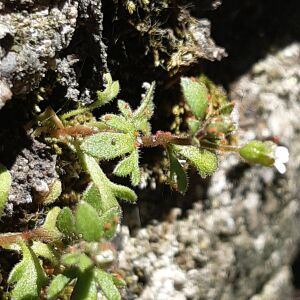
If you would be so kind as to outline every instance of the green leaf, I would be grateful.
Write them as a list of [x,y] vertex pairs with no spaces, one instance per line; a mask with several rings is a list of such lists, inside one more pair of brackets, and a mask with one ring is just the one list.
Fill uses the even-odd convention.
[[109,160],[125,154],[131,152],[135,149],[135,136],[129,134],[109,132],[102,132],[86,138],[80,146],[82,151],[96,158],[103,160]]
[[132,152],[129,156],[120,161],[113,171],[114,174],[121,177],[124,177],[130,174],[131,174],[131,181],[134,186],[138,185],[141,179],[141,175],[139,167],[139,154],[137,150]]
[[194,146],[185,146],[173,145],[173,149],[179,154],[187,159],[190,163],[194,165],[198,171],[201,177],[204,178],[209,175],[211,175],[216,171],[218,164],[218,160],[216,154],[205,149],[200,149]]
[[136,120],[137,119],[141,118],[149,120],[152,116],[154,111],[154,105],[153,101],[154,95],[155,86],[155,82],[152,82],[150,86],[142,100],[140,106],[134,111],[133,116]]
[[119,199],[131,202],[136,202],[137,198],[137,196],[135,192],[131,189],[125,186],[114,184],[113,183],[113,187],[114,195]]
[[112,208],[107,211],[100,216],[100,223],[102,228],[103,234],[103,235],[106,239],[110,239],[115,235],[117,227],[120,222],[121,214],[120,208],[116,207]]
[[53,239],[57,239],[57,240],[61,238],[61,234],[56,225],[57,218],[61,210],[59,207],[53,207],[47,214],[45,221],[42,227],[42,228],[46,230]]
[[170,164],[170,177],[171,181],[176,183],[178,191],[184,195],[187,190],[188,182],[187,175],[181,164],[179,162],[175,156],[171,147],[168,147],[168,153]]
[[154,105],[153,101],[155,85],[155,82],[152,82],[151,86],[150,86],[142,100],[140,105],[133,113],[132,119],[134,123],[136,130],[140,131],[147,135],[151,134],[151,126],[149,122],[148,122],[152,116],[154,111]]
[[126,118],[131,118],[133,114],[133,112],[129,104],[126,102],[122,100],[118,100],[118,107],[121,114]]
[[60,195],[62,191],[62,187],[61,182],[60,180],[56,179],[52,185],[51,185],[49,194],[44,198],[42,202],[43,202],[44,205],[50,204],[54,202]]
[[73,267],[77,268],[80,272],[81,273],[85,272],[87,270],[92,268],[93,266],[94,265],[92,260],[85,254],[77,252],[78,253],[71,253],[63,255],[61,261],[63,265],[69,267]]
[[190,107],[192,112],[197,118],[202,119],[206,115],[206,111],[208,107],[208,94],[206,86],[203,83],[192,80],[186,77],[182,77],[184,78],[181,78],[181,85],[183,92],[184,97],[186,101]]
[[57,218],[56,225],[60,232],[61,232],[67,236],[68,237],[73,237],[75,233],[75,227],[73,215],[71,209],[67,207],[64,207],[60,212]]
[[12,181],[11,175],[4,165],[0,164],[0,218],[2,214],[8,197]]
[[70,300],[97,300],[97,290],[96,283],[94,279],[94,275],[92,270],[88,270],[79,276],[77,280],[71,296]]
[[108,300],[121,300],[121,297],[119,291],[115,285],[114,283],[113,276],[99,269],[94,269],[94,277],[101,289],[103,294],[104,294],[107,299]]
[[102,207],[104,212],[113,207],[119,207],[116,197],[120,199],[126,200],[131,202],[135,202],[137,200],[137,196],[135,192],[129,188],[124,186],[115,184],[110,181],[103,172],[95,159],[89,156],[84,154],[83,159],[85,163],[85,168],[89,173],[93,181],[99,190],[101,195]]
[[82,158],[86,171],[89,173],[95,185],[98,189],[101,196],[99,200],[100,201],[101,199],[101,203],[100,206],[102,211],[104,212],[113,207],[118,207],[119,205],[115,196],[114,191],[114,185],[106,176],[100,167],[98,163],[94,158],[89,156],[83,153]]
[[86,202],[81,201],[78,205],[77,207],[76,214],[76,230],[78,234],[81,234],[83,239],[87,241],[99,241],[103,234],[99,216],[97,212],[91,205]]
[[95,208],[99,215],[100,213],[101,215],[103,208],[102,200],[101,198],[101,194],[99,190],[94,183],[91,183],[84,192],[82,196],[82,200],[88,203],[93,207]]
[[188,118],[187,121],[187,123],[189,127],[189,129],[191,133],[191,135],[195,135],[199,129],[201,124],[199,120],[191,118]]
[[47,295],[46,299],[51,300],[57,299],[58,296],[69,283],[71,280],[72,279],[62,274],[59,274],[52,280],[48,289]]
[[97,102],[96,100],[97,105],[93,103],[92,105],[96,106],[93,109],[97,107],[99,107],[109,102],[117,96],[120,90],[119,82],[117,81],[112,81],[112,78],[110,74],[108,73],[106,74],[104,74],[103,77],[106,82],[106,86],[104,91],[97,91]]
[[11,293],[11,298],[14,300],[33,300],[38,299],[41,289],[47,282],[47,278],[39,261],[37,257],[31,248],[26,245],[24,241],[20,241],[21,248],[23,257],[21,261],[14,267],[9,276],[8,281],[9,284],[15,284],[15,285]]
[[31,247],[35,254],[38,256],[48,260],[48,261],[55,266],[57,266],[59,263],[59,256],[58,252],[54,250],[52,246],[49,245],[39,241],[34,241],[32,246]]
[[107,114],[101,117],[102,122],[112,129],[126,133],[133,133],[135,132],[135,128],[133,123],[128,121],[127,120],[124,116],[120,116],[112,114]]

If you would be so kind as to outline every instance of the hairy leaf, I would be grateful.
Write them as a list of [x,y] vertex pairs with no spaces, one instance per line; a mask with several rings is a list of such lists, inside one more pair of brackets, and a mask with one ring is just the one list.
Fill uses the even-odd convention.
[[142,100],[140,106],[134,111],[133,116],[136,119],[141,118],[149,120],[152,116],[154,111],[154,105],[153,101],[155,85],[155,82],[152,82],[150,86]]
[[114,195],[119,199],[131,202],[135,202],[137,200],[137,196],[135,192],[131,189],[125,186],[114,184],[113,183],[113,187]]
[[1,164],[0,165],[0,218],[2,214],[8,197],[12,181],[11,175],[10,174],[6,167]]
[[93,262],[86,254],[80,253],[76,252],[78,253],[73,253],[65,254],[62,258],[61,260],[62,264],[68,267],[74,267],[78,269],[80,274],[81,273],[82,273],[89,269],[93,267]]
[[184,97],[186,101],[190,107],[192,112],[197,118],[201,119],[205,116],[207,107],[208,107],[208,94],[206,86],[203,83],[192,80],[186,77],[182,77],[184,78],[181,78],[181,85],[183,92]]
[[101,194],[99,190],[95,184],[93,183],[91,183],[84,192],[82,196],[82,200],[88,203],[93,207],[94,207],[99,214],[101,214],[103,209]]
[[135,148],[135,136],[129,134],[109,132],[102,132],[86,138],[81,145],[81,150],[86,153],[96,158],[103,160],[109,160],[133,151]]
[[213,174],[216,170],[218,165],[218,160],[216,154],[212,152],[205,149],[200,149],[194,146],[184,146],[174,145],[174,148],[177,153],[186,158],[189,162],[195,166],[199,173],[202,178],[204,178],[209,175]]
[[52,239],[57,239],[58,241],[61,237],[61,234],[56,225],[57,218],[61,210],[59,207],[53,207],[47,214],[45,221],[42,227],[44,229],[49,232],[49,235],[51,235]]
[[75,224],[72,212],[70,208],[66,207],[64,207],[60,212],[57,218],[56,225],[60,232],[61,232],[66,235],[66,236],[71,237],[74,235],[75,231]]
[[78,205],[77,207],[76,214],[76,229],[77,233],[81,235],[84,240],[89,241],[99,241],[99,240],[103,234],[102,226],[101,225],[99,216],[97,212],[91,205],[86,202],[81,201]]
[[89,156],[85,154],[83,154],[83,159],[85,166],[85,168],[90,175],[101,196],[99,199],[99,202],[101,199],[101,209],[103,212],[113,207],[118,207],[119,205],[117,201],[116,197],[114,193],[114,185],[106,176],[100,167],[98,163],[94,158]]
[[72,279],[62,274],[59,274],[52,280],[48,289],[47,295],[46,299],[51,300],[57,299],[58,296],[68,284],[71,280]]
[[126,118],[128,118],[132,117],[133,112],[129,104],[126,102],[122,100],[118,100],[118,107],[121,114]]
[[95,108],[103,105],[109,102],[117,96],[120,90],[119,82],[117,81],[112,81],[112,78],[110,74],[108,73],[103,75],[103,77],[106,82],[106,86],[104,90],[105,91],[97,91],[97,100],[95,104],[91,104],[95,106]]
[[120,208],[116,207],[115,207],[113,208],[112,208],[107,211],[100,216],[100,223],[102,227],[103,232],[103,236],[107,239],[111,239],[114,235],[117,227],[120,222],[121,215],[121,211]]
[[57,251],[55,251],[53,247],[48,244],[38,241],[34,241],[32,246],[31,247],[34,252],[37,256],[41,257],[49,261],[50,262],[55,266],[57,266],[59,263],[59,255]]
[[123,177],[129,175],[130,173],[131,177],[131,181],[134,186],[138,185],[140,181],[141,177],[139,166],[139,154],[137,150],[135,150],[127,157],[120,161],[113,171],[115,175]]
[[24,241],[20,241],[21,248],[23,257],[21,261],[14,267],[9,276],[8,281],[9,284],[15,284],[11,294],[13,300],[34,300],[39,298],[39,294],[42,287],[47,283],[47,278],[39,261],[37,257],[31,248],[26,245]]
[[133,133],[135,132],[135,128],[132,122],[127,121],[127,120],[124,116],[120,116],[112,114],[107,114],[101,117],[102,122],[112,129],[126,133]]
[[114,283],[113,276],[99,269],[94,269],[94,275],[95,279],[100,287],[107,300],[121,300],[121,297],[119,291],[115,285]]

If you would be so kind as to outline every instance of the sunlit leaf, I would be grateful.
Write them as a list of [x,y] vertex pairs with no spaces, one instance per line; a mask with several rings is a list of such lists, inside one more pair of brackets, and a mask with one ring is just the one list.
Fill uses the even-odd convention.
[[187,103],[190,107],[192,112],[197,118],[201,119],[205,116],[207,107],[208,107],[208,94],[206,86],[202,83],[197,81],[192,80],[186,77],[182,77],[181,80],[181,85],[184,97]]
[[112,129],[126,133],[133,133],[135,132],[135,128],[132,122],[127,121],[127,119],[123,116],[116,115],[112,114],[107,114],[101,117],[102,122]]
[[119,291],[115,285],[114,283],[113,276],[99,269],[94,269],[94,275],[95,279],[100,287],[102,292],[108,300],[121,300],[121,297]]
[[216,154],[212,152],[205,149],[200,149],[194,146],[184,146],[174,145],[174,148],[176,152],[187,159],[191,164],[195,166],[199,173],[202,178],[204,178],[209,175],[211,175],[216,171],[218,164],[218,160]]
[[118,100],[118,107],[120,112],[124,117],[128,118],[132,117],[133,112],[129,104],[126,102],[122,100]]
[[125,177],[123,176],[131,175],[131,181],[134,186],[138,185],[140,181],[141,177],[139,166],[139,155],[137,150],[132,152],[129,156],[120,161],[114,170],[114,174],[118,176]]
[[59,256],[58,252],[54,250],[54,249],[51,245],[38,241],[34,241],[32,246],[31,247],[31,248],[38,257],[41,257],[47,260],[52,264],[55,266],[59,264]]
[[120,208],[116,207],[114,207],[103,213],[100,217],[100,223],[102,227],[103,235],[106,239],[111,239],[115,234],[117,227],[120,222],[121,214]]
[[86,138],[81,145],[81,150],[86,153],[96,158],[103,160],[109,160],[125,154],[131,152],[135,149],[135,139],[134,135],[126,134],[122,133],[106,132],[102,132]]
[[94,207],[99,214],[102,212],[103,208],[101,196],[101,194],[99,190],[95,184],[93,183],[91,183],[84,192],[82,196],[82,200],[88,203],[93,207]]
[[26,245],[24,241],[20,241],[21,248],[23,257],[21,261],[14,267],[9,276],[8,281],[9,284],[15,284],[13,289],[11,293],[11,298],[14,300],[31,300],[38,299],[41,289],[47,282],[47,278],[39,261],[36,255],[31,248]]
[[99,240],[103,234],[102,227],[101,225],[99,216],[97,212],[91,205],[86,202],[81,201],[78,205],[77,207],[75,219],[77,220],[75,222],[77,233],[81,235],[84,240],[89,241],[99,241]]
[[52,280],[49,286],[46,299],[51,300],[57,299],[57,297],[63,290],[68,284],[71,280],[72,279],[62,274],[59,274]]
[[92,260],[85,254],[77,252],[75,253],[71,253],[63,255],[61,260],[62,264],[68,267],[74,267],[76,268],[82,273],[89,269],[94,265]]
[[71,237],[74,235],[75,231],[75,224],[72,212],[70,208],[66,207],[62,209],[61,210],[57,218],[56,225],[60,232],[61,232],[67,236],[67,237]]
[[11,175],[10,174],[6,167],[1,164],[0,165],[0,218],[2,214],[8,197],[12,181]]

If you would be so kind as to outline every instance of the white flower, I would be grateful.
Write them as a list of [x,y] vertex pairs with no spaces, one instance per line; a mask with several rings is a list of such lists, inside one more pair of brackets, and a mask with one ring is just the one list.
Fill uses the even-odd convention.
[[274,150],[274,152],[273,153],[275,162],[274,163],[275,168],[277,169],[279,173],[284,174],[286,171],[286,167],[287,166],[283,165],[289,161],[289,152],[287,148],[282,146],[277,146]]

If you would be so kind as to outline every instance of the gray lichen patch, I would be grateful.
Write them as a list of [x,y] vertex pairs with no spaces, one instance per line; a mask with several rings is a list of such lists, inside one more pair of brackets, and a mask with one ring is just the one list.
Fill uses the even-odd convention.
[[[0,23],[0,78],[6,80],[14,95],[26,94],[39,84],[48,69],[55,67],[55,56],[61,50],[67,47],[72,37],[76,25],[77,13],[77,2],[61,1],[51,6],[37,6],[32,7],[28,10],[12,11],[5,6],[1,8]],[[9,43],[4,41],[9,39]]]
[[42,143],[35,140],[33,140],[30,147],[23,149],[16,158],[14,163],[10,170],[13,180],[6,208],[6,215],[12,215],[17,206],[21,204],[29,204],[34,201],[38,202],[39,199],[46,196],[55,180],[58,176],[55,169],[56,165],[56,156],[52,154],[49,147]]

